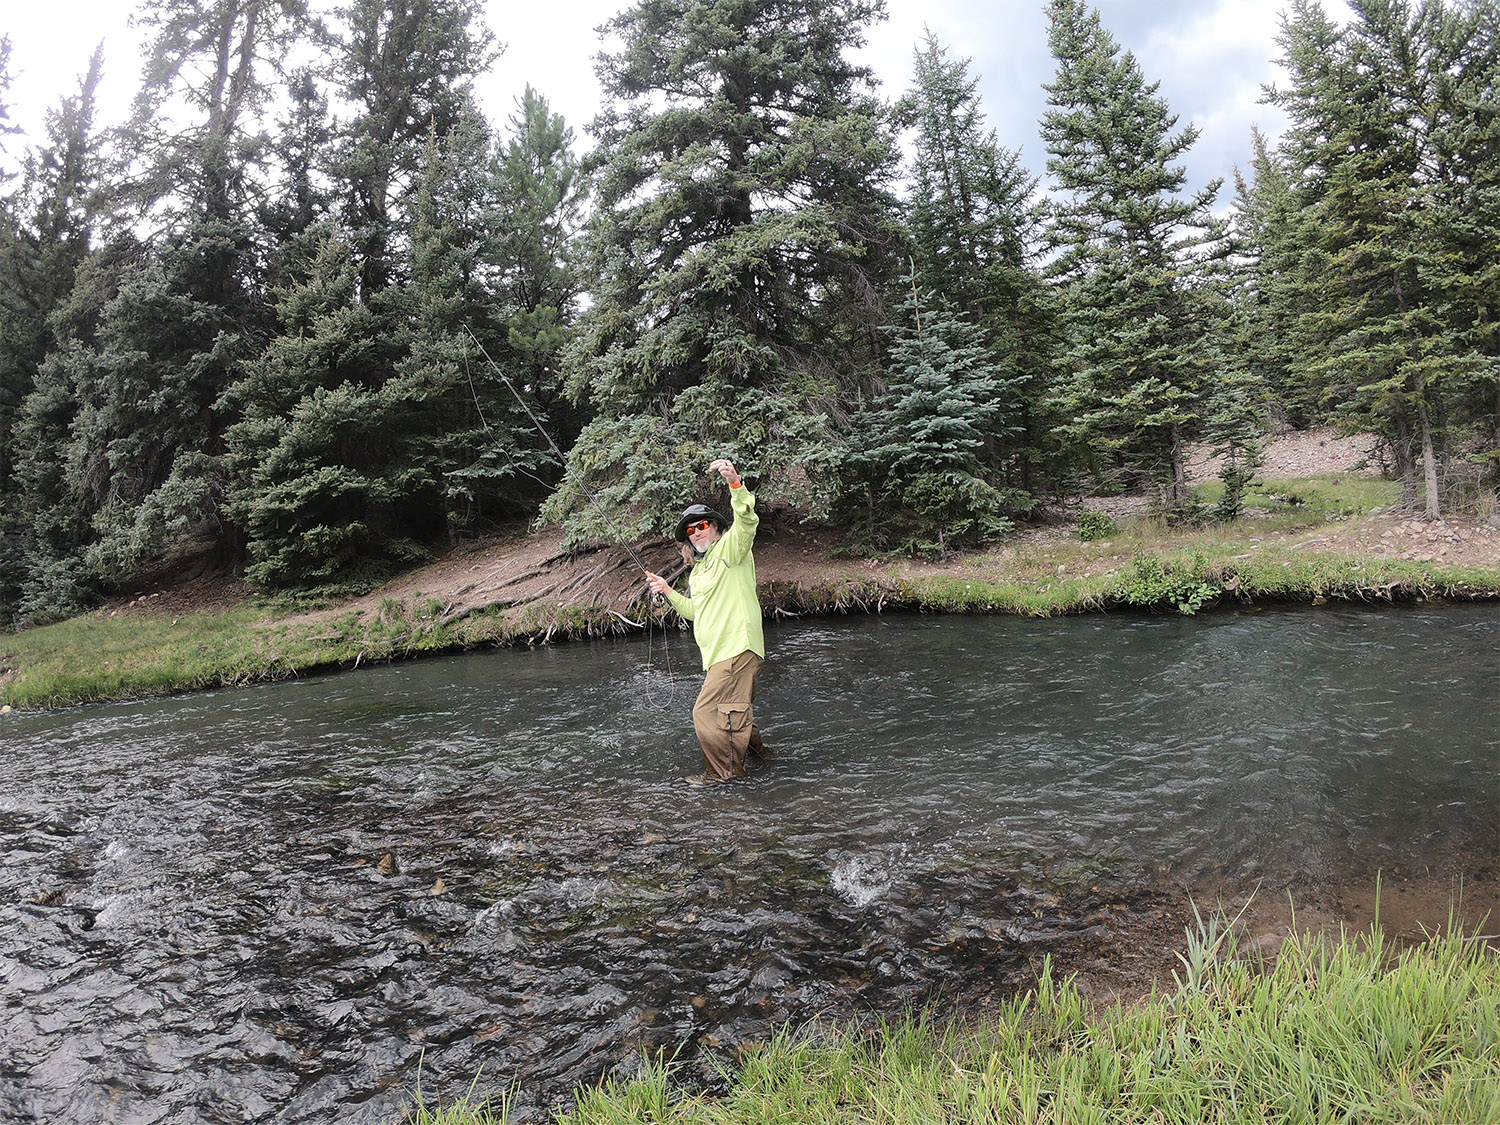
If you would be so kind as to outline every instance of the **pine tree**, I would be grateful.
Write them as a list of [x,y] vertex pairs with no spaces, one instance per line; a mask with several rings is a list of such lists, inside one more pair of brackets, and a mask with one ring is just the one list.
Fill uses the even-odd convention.
[[1132,53],[1121,51],[1094,11],[1079,0],[1050,0],[1049,42],[1057,67],[1041,129],[1049,153],[1048,168],[1059,190],[1052,214],[1050,241],[1056,252],[1050,274],[1059,285],[1069,341],[1061,405],[1073,420],[1062,429],[1097,479],[1124,482],[1140,472],[1157,479],[1169,508],[1186,503],[1185,448],[1199,425],[1208,365],[1202,307],[1194,292],[1204,258],[1221,251],[1223,230],[1209,212],[1220,183],[1183,197],[1186,173],[1176,161],[1193,145],[1198,133],[1192,126],[1175,133],[1177,121],[1154,83],[1146,82]]
[[[1483,355],[1484,329],[1473,330],[1494,305],[1493,237],[1500,228],[1491,195],[1483,188],[1495,150],[1495,11],[1483,5],[1458,15],[1436,0],[1414,8],[1404,0],[1362,0],[1354,4],[1355,22],[1335,33],[1318,5],[1300,0],[1282,25],[1290,87],[1271,94],[1293,119],[1284,148],[1299,170],[1310,244],[1303,284],[1317,284],[1322,299],[1301,317],[1304,376],[1321,384],[1345,425],[1383,435],[1405,487],[1406,501],[1435,519],[1442,507],[1440,480],[1469,401],[1490,418],[1482,388],[1493,386],[1493,359]],[[1484,419],[1485,442],[1492,440],[1493,426]]]
[[603,497],[571,524],[575,536],[605,536],[611,528],[590,518],[603,507],[616,513],[609,524],[644,532],[691,495],[705,448],[735,459],[769,495],[799,479],[813,479],[832,448],[817,418],[819,402],[838,407],[874,362],[880,295],[897,241],[888,186],[896,161],[885,112],[870,91],[870,72],[845,57],[862,43],[864,26],[884,13],[879,0],[642,0],[611,23],[623,49],[601,58],[600,72],[609,102],[592,127],[599,138],[594,217],[584,245],[592,299],[568,353],[570,392],[598,411],[570,455],[568,482],[546,514],[561,519],[585,490]]
[[24,598],[32,617],[57,616],[77,607],[84,590],[70,579],[55,601],[39,576],[44,569],[59,574],[58,560],[72,554],[80,533],[51,527],[49,505],[63,501],[64,485],[53,480],[76,407],[70,388],[47,385],[61,376],[56,364],[44,372],[44,363],[66,333],[67,318],[53,316],[67,303],[76,278],[89,255],[98,213],[99,139],[93,128],[95,95],[102,68],[102,54],[96,50],[76,96],[64,99],[47,117],[47,141],[28,152],[18,189],[0,204],[6,221],[0,229],[0,625],[9,621]]
[[1019,375],[1006,381],[1016,398],[1001,405],[1003,414],[1020,422],[1012,437],[993,450],[996,462],[1016,488],[1032,489],[1032,470],[1045,444],[1042,403],[1046,395],[1047,305],[1040,281],[1031,266],[1040,232],[1038,211],[1032,200],[1037,181],[1022,167],[1018,153],[1000,148],[993,130],[985,132],[977,92],[978,77],[970,77],[968,60],[952,60],[930,33],[916,54],[915,82],[900,106],[903,123],[915,128],[910,215],[915,267],[921,287],[933,289],[971,322],[982,329],[991,360]]
[[1005,378],[990,358],[980,330],[959,316],[953,306],[930,291],[920,295],[913,276],[911,292],[900,308],[901,320],[890,329],[891,344],[884,391],[853,419],[850,453],[845,463],[844,512],[865,539],[876,546],[940,552],[991,538],[1010,526],[1003,513],[1010,498],[990,484],[986,453],[1007,427],[1003,412]]
[[357,108],[342,140],[336,175],[345,191],[345,224],[356,240],[361,300],[371,301],[386,288],[403,280],[395,260],[404,244],[410,220],[409,202],[418,188],[429,137],[446,138],[472,108],[472,82],[494,59],[493,37],[484,26],[481,0],[351,0],[339,13],[339,30],[330,47],[336,60],[336,79],[344,99]]

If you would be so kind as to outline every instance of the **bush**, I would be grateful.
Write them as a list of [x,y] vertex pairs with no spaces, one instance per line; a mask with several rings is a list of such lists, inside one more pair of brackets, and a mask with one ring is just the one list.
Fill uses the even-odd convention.
[[1133,572],[1117,593],[1122,602],[1146,608],[1156,608],[1170,605],[1182,614],[1191,615],[1220,596],[1222,588],[1201,573],[1205,568],[1200,558],[1186,568],[1165,562],[1157,555],[1141,555],[1133,559]]
[[1078,537],[1086,542],[1094,542],[1114,537],[1119,529],[1115,520],[1105,512],[1085,508],[1080,514],[1078,521]]
[[16,608],[15,619],[18,626],[26,627],[50,624],[74,617],[91,607],[97,599],[82,561],[73,557],[57,559],[33,558]]

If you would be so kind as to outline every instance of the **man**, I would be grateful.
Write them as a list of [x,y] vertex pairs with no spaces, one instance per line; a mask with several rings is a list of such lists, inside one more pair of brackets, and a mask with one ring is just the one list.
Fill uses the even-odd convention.
[[646,574],[650,590],[667,598],[680,615],[692,621],[706,676],[693,710],[693,720],[705,762],[706,774],[688,780],[708,785],[744,776],[747,753],[762,754],[764,749],[752,710],[765,650],[752,547],[758,525],[753,496],[729,459],[718,459],[708,466],[728,483],[733,523],[703,504],[688,507],[676,526],[675,539],[684,546],[684,559],[692,563],[686,597],[655,573]]

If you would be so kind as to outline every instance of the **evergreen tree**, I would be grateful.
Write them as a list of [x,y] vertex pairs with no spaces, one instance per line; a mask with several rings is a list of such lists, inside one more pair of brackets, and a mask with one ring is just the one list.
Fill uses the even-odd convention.
[[1460,6],[1435,5],[1430,11],[1426,37],[1431,42],[1433,116],[1427,141],[1437,173],[1431,183],[1433,206],[1425,211],[1425,241],[1433,248],[1431,267],[1434,286],[1444,295],[1440,308],[1451,332],[1451,350],[1466,361],[1452,365],[1451,398],[1443,401],[1442,418],[1447,450],[1486,467],[1484,485],[1492,496],[1500,491],[1500,11],[1491,3]]
[[1032,471],[1045,443],[1042,403],[1046,396],[1047,301],[1031,262],[1039,235],[1038,212],[1031,199],[1037,183],[1022,166],[1018,154],[999,147],[993,130],[983,131],[976,77],[970,77],[968,60],[952,60],[930,33],[916,54],[915,83],[901,104],[902,122],[915,128],[910,217],[915,266],[920,285],[934,290],[983,332],[992,361],[1022,377],[1006,381],[1016,398],[1001,405],[1002,413],[1019,423],[1013,435],[993,452],[1011,485],[1025,492],[1033,488]]
[[103,306],[97,334],[73,346],[78,413],[71,426],[67,457],[74,488],[90,506],[93,540],[85,555],[91,573],[106,582],[120,582],[155,556],[169,540],[190,532],[224,542],[219,506],[226,485],[220,460],[227,421],[215,407],[243,362],[259,350],[268,321],[260,295],[260,260],[254,201],[267,144],[259,114],[275,91],[275,63],[293,47],[304,26],[303,0],[151,0],[137,18],[153,35],[133,116],[118,140],[128,162],[128,188],[111,196],[120,232],[146,228],[152,238],[123,265],[116,290]]
[[19,499],[15,510],[22,539],[21,591],[16,606],[16,618],[23,623],[41,623],[66,617],[85,607],[100,586],[84,564],[84,551],[93,537],[92,508],[86,500],[89,482],[83,478],[74,438],[85,371],[105,308],[115,298],[124,263],[134,248],[121,242],[90,253],[79,265],[70,290],[48,316],[48,327],[54,342],[37,368],[33,388],[22,402],[14,430],[15,487]]
[[[736,460],[770,495],[798,478],[813,481],[831,449],[816,404],[840,407],[874,362],[881,293],[897,238],[888,186],[896,161],[886,113],[870,92],[870,72],[845,56],[862,44],[864,27],[884,12],[878,0],[644,0],[612,21],[623,49],[601,58],[599,70],[609,102],[597,120],[595,209],[584,247],[592,299],[568,353],[570,392],[598,411],[569,458],[568,482],[545,514],[561,519],[586,489],[605,501],[575,515],[573,535],[603,536],[622,523],[635,533],[657,525],[694,489],[693,460],[707,448]],[[593,518],[604,507],[615,513],[608,525]]]
[[[5,221],[0,230],[0,625],[9,621],[39,572],[55,562],[59,552],[68,555],[76,532],[65,540],[52,532],[37,538],[35,521],[48,522],[47,506],[62,500],[60,482],[47,483],[63,455],[63,444],[76,404],[67,390],[45,386],[58,372],[43,373],[44,360],[58,345],[59,324],[53,316],[67,301],[78,272],[89,255],[98,208],[99,140],[93,129],[94,98],[102,68],[102,53],[96,50],[78,93],[47,114],[47,141],[28,153],[17,192],[0,202]],[[58,606],[73,607],[82,590],[70,582]],[[62,407],[62,427],[55,432],[39,419]],[[38,608],[48,601],[38,586],[30,600]],[[38,418],[25,422],[28,410]],[[27,480],[43,486],[33,491]]]
[[418,188],[429,137],[445,139],[472,108],[472,80],[490,66],[494,56],[493,36],[484,26],[481,0],[352,0],[338,12],[340,33],[328,46],[337,60],[336,78],[344,99],[356,108],[346,129],[336,174],[345,192],[345,224],[355,237],[360,271],[359,299],[371,302],[391,284],[402,282],[395,260],[405,245],[410,219],[409,201]]
[[[0,153],[9,156],[9,143],[5,138],[19,134],[22,129],[10,121],[10,97],[9,90],[12,80],[10,69],[11,41],[8,35],[0,35]],[[14,174],[0,167],[0,186],[12,178]]]
[[1297,356],[1302,343],[1299,318],[1317,304],[1317,295],[1304,283],[1304,258],[1311,234],[1303,228],[1309,216],[1302,206],[1292,170],[1257,130],[1252,133],[1253,156],[1249,178],[1236,169],[1236,192],[1231,225],[1236,257],[1233,340],[1238,369],[1257,383],[1285,422],[1301,428],[1327,419],[1320,386],[1307,380]]
[[1204,436],[1213,454],[1220,460],[1219,476],[1224,490],[1212,514],[1216,519],[1227,522],[1235,519],[1242,513],[1244,495],[1262,459],[1262,437],[1268,425],[1268,389],[1258,365],[1260,355],[1253,304],[1241,293],[1237,302],[1228,295],[1222,300],[1204,299],[1217,314],[1214,325],[1212,353],[1217,371],[1204,403]]
[[1010,527],[1003,514],[1008,498],[988,481],[986,451],[1007,427],[1003,412],[1005,378],[991,361],[980,330],[960,317],[950,304],[930,291],[920,298],[913,277],[912,290],[900,309],[901,319],[892,329],[885,390],[853,420],[851,448],[845,464],[844,512],[865,539],[876,546],[942,552],[952,547],[981,542]]
[[1220,244],[1223,232],[1209,211],[1220,183],[1184,197],[1185,170],[1174,164],[1197,139],[1194,127],[1175,132],[1177,121],[1154,83],[1146,82],[1132,53],[1122,52],[1095,12],[1080,0],[1050,0],[1049,41],[1057,68],[1041,130],[1049,152],[1048,169],[1059,186],[1049,236],[1056,253],[1050,273],[1058,284],[1069,338],[1061,406],[1073,420],[1062,429],[1100,481],[1124,481],[1143,471],[1159,481],[1166,504],[1177,508],[1186,502],[1185,450],[1199,424],[1208,363],[1202,305],[1194,292],[1203,261]]
[[554,460],[516,396],[525,393],[535,402],[535,388],[513,376],[509,386],[492,365],[492,355],[517,372],[504,346],[510,318],[494,288],[491,266],[505,267],[494,248],[493,225],[506,222],[505,204],[497,199],[488,128],[476,115],[465,118],[440,148],[434,140],[415,203],[411,231],[411,284],[392,296],[392,309],[407,329],[405,353],[381,391],[395,431],[402,436],[401,460],[405,463],[414,501],[420,502],[419,488],[432,489],[432,508],[445,512],[449,538],[490,518],[532,509],[542,463]]
[[358,585],[378,575],[389,558],[373,525],[393,496],[388,482],[369,470],[372,434],[365,421],[378,411],[377,390],[364,384],[364,376],[377,352],[374,312],[355,299],[357,270],[351,245],[330,224],[320,229],[314,258],[306,264],[304,279],[276,292],[281,331],[225,398],[242,416],[229,430],[230,514],[245,531],[250,561],[246,577],[265,587]]
[[[487,128],[472,106],[469,86],[490,57],[490,35],[477,23],[481,7],[472,0],[397,3],[357,0],[339,12],[332,76],[355,115],[342,129],[330,168],[340,222],[314,221],[301,239],[307,250],[278,264],[277,306],[282,330],[225,399],[243,417],[230,434],[234,510],[246,523],[251,580],[263,585],[357,589],[378,580],[394,565],[420,558],[431,541],[470,517],[454,504],[462,491],[451,473],[472,465],[476,403],[469,378],[476,357],[466,334],[469,319],[483,319],[487,301],[480,263],[488,241],[482,228],[490,203]],[[323,207],[311,172],[324,119],[310,85],[298,115],[307,138],[289,149],[286,213],[313,219]]]
[[277,121],[270,138],[270,185],[258,209],[258,223],[266,243],[266,286],[273,287],[294,282],[300,267],[307,262],[310,252],[309,239],[314,246],[321,240],[324,222],[331,218],[335,207],[329,151],[335,134],[327,100],[315,71],[305,68],[292,73],[287,87],[288,101],[283,117]]
[[572,149],[573,133],[560,116],[552,114],[545,99],[528,86],[511,121],[513,135],[497,159],[493,263],[500,275],[497,294],[505,327],[504,351],[519,379],[561,426],[554,438],[566,449],[579,429],[562,397],[562,355],[571,336],[581,284],[573,242],[580,228],[588,187]]
[[1486,449],[1494,449],[1492,308],[1497,297],[1494,242],[1500,226],[1494,195],[1496,11],[1487,4],[1458,12],[1435,0],[1415,7],[1403,0],[1362,0],[1354,4],[1355,21],[1336,31],[1317,4],[1299,0],[1282,24],[1290,86],[1271,94],[1293,121],[1282,149],[1298,170],[1308,246],[1300,283],[1318,290],[1319,301],[1299,318],[1303,377],[1318,384],[1346,426],[1382,435],[1404,484],[1407,502],[1436,518],[1442,506],[1440,479],[1464,432],[1475,433]]

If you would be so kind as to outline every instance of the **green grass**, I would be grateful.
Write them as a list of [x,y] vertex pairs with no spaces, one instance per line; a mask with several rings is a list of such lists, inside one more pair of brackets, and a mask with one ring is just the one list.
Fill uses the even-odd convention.
[[260,647],[256,622],[266,615],[263,607],[247,606],[227,612],[199,613],[172,619],[136,615],[113,618],[102,612],[47,626],[0,637],[0,665],[14,666],[16,674],[0,691],[0,701],[19,707],[41,707],[223,684],[264,665],[254,655]]
[[[1045,966],[1037,987],[979,1023],[938,1025],[920,1016],[890,1023],[873,1034],[852,1030],[782,1033],[749,1054],[732,1074],[729,1093],[716,1098],[676,1085],[670,1068],[653,1065],[634,1081],[578,1091],[574,1111],[554,1118],[561,1125],[942,1125],[972,1122],[996,1125],[1128,1125],[1164,1122],[1401,1125],[1486,1125],[1500,1120],[1500,956],[1480,942],[1451,933],[1396,953],[1376,930],[1362,938],[1289,937],[1271,963],[1237,952],[1233,932],[1214,923],[1192,935],[1174,988],[1134,1005],[1095,1010],[1070,982],[1058,982]],[[484,1118],[456,1116],[444,1125],[478,1125]]]
[[441,626],[428,605],[417,616],[385,607],[369,621],[349,612],[312,624],[275,623],[266,605],[247,605],[230,611],[193,613],[174,618],[137,614],[111,616],[103,610],[64,622],[0,637],[0,668],[13,667],[16,673],[0,689],[0,702],[23,709],[146,696],[294,676],[311,670],[384,660],[449,649],[463,643],[457,632]]
[[420,1061],[416,1088],[411,1092],[403,1121],[404,1125],[505,1125],[509,1121],[513,1091],[509,1090],[480,1098],[476,1092],[482,1075],[477,1075],[462,1094],[444,1104],[440,1099],[429,1100],[422,1087]]
[[502,614],[484,612],[445,624],[442,601],[419,592],[408,602],[387,598],[367,617],[352,611],[325,615],[315,620],[276,621],[276,611],[265,605],[249,605],[226,612],[193,613],[174,618],[98,611],[69,621],[0,636],[0,672],[14,671],[0,687],[0,703],[19,708],[39,708],[140,697],[290,677],[324,669],[355,667],[479,645],[605,634],[618,623],[599,606],[532,606],[515,621]]
[[[1401,501],[1400,483],[1367,477],[1331,476],[1253,482],[1245,491],[1244,508],[1258,518],[1260,526],[1274,530],[1294,530],[1369,512],[1378,508],[1388,508]],[[1223,494],[1223,482],[1211,481],[1194,487],[1194,497],[1211,510]]]

